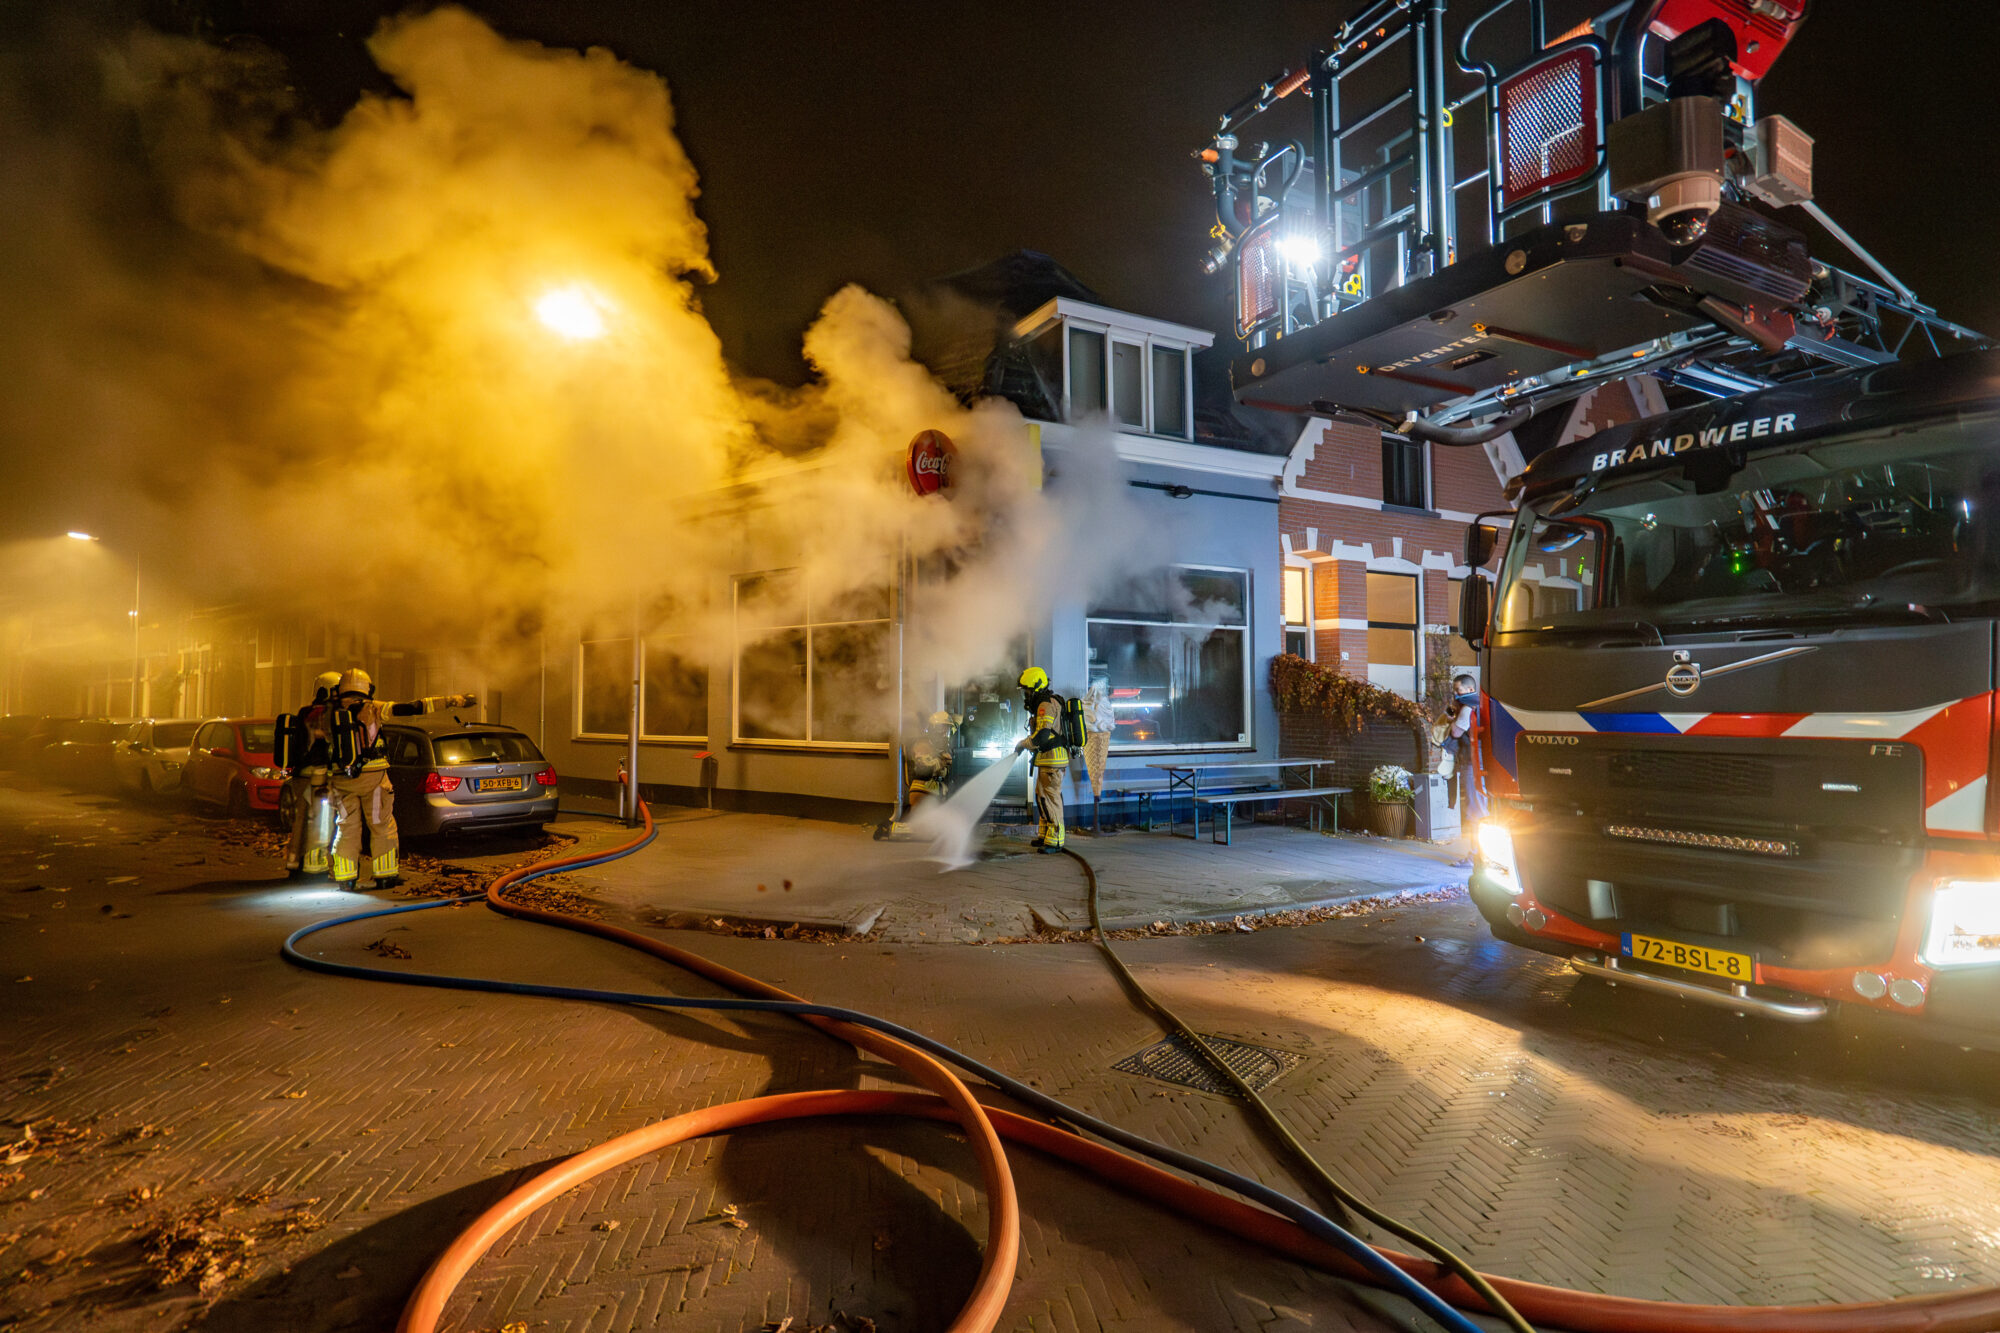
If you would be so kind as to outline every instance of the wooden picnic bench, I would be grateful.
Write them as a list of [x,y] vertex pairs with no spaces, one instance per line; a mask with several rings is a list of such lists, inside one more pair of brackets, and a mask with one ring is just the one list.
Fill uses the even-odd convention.
[[[1201,806],[1220,807],[1227,818],[1230,807],[1245,800],[1264,799],[1310,791],[1316,796],[1323,795],[1317,785],[1318,767],[1331,761],[1318,758],[1263,760],[1206,759],[1191,757],[1181,760],[1154,763],[1148,766],[1168,773],[1169,832],[1178,832],[1178,797],[1188,797],[1193,836],[1198,840]],[[1283,786],[1286,772],[1296,769],[1306,769],[1306,785],[1290,788]],[[1249,773],[1271,773],[1277,780],[1244,780]]]
[[1311,825],[1316,831],[1322,827],[1321,817],[1327,798],[1331,798],[1335,824],[1338,829],[1338,797],[1352,792],[1353,788],[1338,786],[1311,787],[1266,787],[1230,792],[1202,793],[1193,797],[1197,810],[1195,837],[1199,836],[1198,807],[1207,806],[1211,809],[1211,841],[1224,845],[1233,845],[1233,811],[1236,806],[1247,803],[1293,799],[1311,799]]

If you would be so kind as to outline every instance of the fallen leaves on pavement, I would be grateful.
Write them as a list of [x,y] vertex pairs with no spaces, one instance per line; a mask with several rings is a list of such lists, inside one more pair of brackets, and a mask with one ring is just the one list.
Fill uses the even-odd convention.
[[[1251,933],[1267,929],[1294,928],[1324,921],[1375,915],[1390,908],[1451,901],[1466,897],[1466,890],[1456,885],[1432,890],[1412,890],[1317,907],[1239,915],[1228,919],[1177,923],[1159,919],[1142,928],[1111,929],[1104,932],[1108,939],[1125,941],[1159,937],[1184,937],[1234,933]],[[1000,937],[984,940],[982,944],[1089,943],[1095,938],[1089,929],[1043,930],[1027,935]]]
[[411,953],[400,945],[389,940],[385,936],[364,945],[365,950],[386,958],[408,959],[412,957]]

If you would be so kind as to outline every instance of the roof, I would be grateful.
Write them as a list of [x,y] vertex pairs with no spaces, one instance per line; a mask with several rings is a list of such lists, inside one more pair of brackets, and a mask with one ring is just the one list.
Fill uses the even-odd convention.
[[1033,250],[1020,249],[979,266],[931,280],[926,286],[947,289],[978,305],[996,307],[1005,313],[1007,323],[1018,321],[1055,298],[1064,297],[1103,305],[1103,298],[1050,256]]

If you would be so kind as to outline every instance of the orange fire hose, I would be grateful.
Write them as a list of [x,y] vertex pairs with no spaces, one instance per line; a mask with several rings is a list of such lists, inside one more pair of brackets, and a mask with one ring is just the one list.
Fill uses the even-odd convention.
[[[980,1273],[951,1333],[991,1333],[1005,1310],[1019,1242],[1018,1202],[1000,1138],[1022,1142],[1089,1171],[1121,1189],[1171,1208],[1191,1219],[1350,1280],[1372,1280],[1357,1262],[1283,1217],[1056,1126],[979,1103],[960,1079],[932,1056],[884,1034],[834,1019],[806,1014],[803,1020],[903,1068],[937,1094],[845,1090],[789,1093],[742,1100],[672,1117],[590,1148],[527,1182],[478,1216],[431,1265],[406,1306],[397,1333],[433,1333],[457,1284],[488,1249],[532,1212],[571,1188],[644,1154],[691,1138],[759,1123],[831,1115],[897,1114],[958,1122],[974,1147],[989,1198],[988,1239]],[[1995,1333],[2000,1330],[2000,1288],[1854,1304],[1803,1306],[1702,1306],[1611,1296],[1488,1276],[1503,1298],[1536,1324],[1581,1333]],[[602,855],[574,855],[508,872],[488,886],[487,903],[504,914],[592,934],[635,947],[745,995],[794,1002],[799,997],[704,958],[619,927],[507,901],[502,895],[517,879]],[[1378,1252],[1454,1305],[1477,1313],[1486,1307],[1478,1295],[1438,1263],[1378,1247]],[[648,836],[653,828],[651,811],[641,804]]]

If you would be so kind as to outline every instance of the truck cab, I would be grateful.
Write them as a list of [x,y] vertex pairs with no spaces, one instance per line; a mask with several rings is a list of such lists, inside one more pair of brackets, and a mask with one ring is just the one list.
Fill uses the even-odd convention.
[[1845,1004],[1901,1017],[1949,1039],[1990,1046],[2000,1030],[2000,815],[1993,780],[2000,617],[2000,353],[1978,352],[1922,363],[1884,365],[1721,400],[1603,431],[1536,457],[1517,481],[1517,511],[1469,534],[1467,560],[1497,574],[1465,597],[1461,630],[1484,654],[1481,762],[1495,811],[1480,828],[1471,897],[1500,939],[1569,958],[1579,972],[1775,1019],[1810,1022]]

